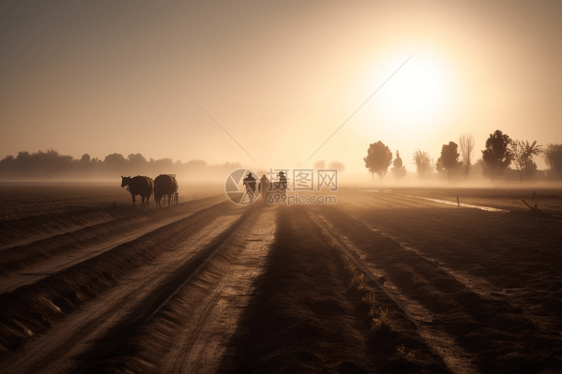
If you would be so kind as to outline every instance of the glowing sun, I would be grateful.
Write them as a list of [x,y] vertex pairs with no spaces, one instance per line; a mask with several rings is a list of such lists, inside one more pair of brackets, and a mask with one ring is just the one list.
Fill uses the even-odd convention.
[[402,112],[417,112],[430,106],[434,100],[436,91],[436,83],[434,75],[428,69],[423,66],[412,63],[411,65],[406,64],[389,82],[390,97],[395,107]]

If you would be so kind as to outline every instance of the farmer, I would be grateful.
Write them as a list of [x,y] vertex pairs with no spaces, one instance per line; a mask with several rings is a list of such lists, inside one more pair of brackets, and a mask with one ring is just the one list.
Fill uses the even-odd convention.
[[246,188],[246,192],[252,201],[254,197],[254,193],[256,189],[256,180],[252,175],[252,173],[249,173],[247,177],[243,180],[244,185]]
[[265,174],[260,178],[259,191],[260,193],[264,195],[264,199],[265,197],[266,191],[270,190],[269,189],[269,181]]
[[287,188],[287,180],[285,176],[283,171],[280,171],[279,174],[279,189],[283,191],[285,191]]

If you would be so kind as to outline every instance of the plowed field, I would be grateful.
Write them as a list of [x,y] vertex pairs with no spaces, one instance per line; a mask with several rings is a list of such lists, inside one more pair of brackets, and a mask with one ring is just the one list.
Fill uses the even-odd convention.
[[[515,198],[506,192],[503,200],[475,192],[460,201],[468,200],[470,207],[451,204],[454,193],[417,190],[381,192],[341,189],[335,205],[270,206],[260,201],[248,206],[237,206],[216,190],[198,190],[174,206],[143,211],[124,200],[70,209],[76,201],[63,194],[56,208],[50,209],[29,193],[26,201],[3,203],[9,213],[0,224],[0,366],[2,373],[304,373],[553,373],[562,371],[562,218],[562,192],[550,190],[542,212],[511,208],[505,201]],[[79,199],[96,199],[95,187]],[[32,204],[44,207],[33,213]]]

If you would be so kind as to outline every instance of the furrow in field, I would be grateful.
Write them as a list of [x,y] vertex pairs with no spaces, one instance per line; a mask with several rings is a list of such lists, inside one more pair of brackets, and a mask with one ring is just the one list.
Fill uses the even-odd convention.
[[2,234],[0,237],[0,251],[14,247],[22,246],[57,235],[79,230],[86,227],[104,223],[123,217],[132,215],[131,209],[127,206],[119,206],[85,212],[73,212],[62,214],[47,216],[33,216],[22,219],[6,221],[0,222],[0,231]]
[[[346,272],[340,251],[331,246],[328,238],[312,220],[304,206],[280,206],[276,236],[265,271],[257,279],[256,292],[244,314],[231,343],[232,348],[223,361],[221,372],[252,373],[320,372],[324,373],[361,372],[448,372],[440,358],[432,353],[416,332],[413,325],[398,313],[390,316],[397,329],[390,331],[380,331],[373,334],[370,330],[371,324],[368,314],[371,305],[364,301],[362,292],[351,288],[352,276]],[[377,306],[393,308],[389,299],[377,292]]]
[[468,288],[453,275],[412,251],[403,248],[399,243],[372,230],[360,222],[344,214],[340,209],[326,208],[322,211],[326,218],[341,235],[347,237],[350,242],[366,255],[365,261],[369,262],[394,285],[403,298],[411,299],[433,314],[433,319],[442,323],[443,331],[454,336],[460,347],[467,352],[477,355],[476,362],[482,371],[488,372],[507,371],[522,367],[532,370],[555,369],[560,365],[554,355],[562,349],[562,343],[558,337],[537,327],[523,312],[520,308],[514,308],[510,304],[497,299],[491,299]]
[[[440,270],[449,274],[472,291],[489,299],[502,301],[514,308],[521,308],[525,316],[534,323],[536,327],[546,332],[562,337],[561,330],[561,323],[558,311],[560,312],[559,306],[562,306],[562,295],[558,294],[542,289],[531,289],[527,287],[520,287],[513,289],[504,289],[500,288],[489,280],[461,269],[455,269],[448,267],[446,263],[421,252],[416,248],[400,240],[399,238],[387,233],[381,233],[397,242],[404,248],[414,252],[419,256],[432,263]],[[554,307],[551,313],[541,310],[541,304],[549,304],[550,307]],[[380,231],[365,222],[365,225],[374,231]],[[538,286],[545,286],[542,283]]]
[[262,272],[273,241],[276,228],[274,208],[269,207],[257,212],[183,288],[150,320],[130,333],[105,358],[91,357],[92,363],[84,363],[87,372],[96,373],[101,371],[108,372],[179,373],[214,373],[218,371],[223,355],[227,351],[229,341],[237,327],[238,321],[254,291],[254,281]]
[[143,323],[148,315],[183,281],[185,274],[191,272],[200,265],[206,256],[235,229],[241,220],[240,211],[233,214],[219,216],[207,225],[201,227],[185,240],[181,239],[157,259],[132,272],[120,280],[118,285],[104,292],[68,317],[53,324],[52,329],[47,333],[30,342],[22,349],[14,352],[4,363],[9,372],[34,372],[39,371],[47,373],[81,372],[86,371],[98,360],[91,357],[104,356],[113,351],[117,342],[130,331]]
[[449,210],[420,211],[411,210],[406,212],[393,211],[379,212],[355,211],[354,213],[359,220],[400,242],[403,246],[429,259],[475,291],[489,298],[500,300],[523,310],[524,314],[538,326],[546,331],[551,331],[558,336],[562,336],[562,281],[559,270],[562,264],[559,254],[559,226],[556,221],[514,213],[501,215],[474,210]]
[[153,211],[148,214],[143,214],[121,218],[111,221],[91,226],[69,233],[59,235],[35,242],[26,246],[11,248],[0,252],[0,294],[11,291],[17,287],[35,282],[47,276],[63,270],[75,264],[79,263],[121,244],[132,240],[173,222],[189,216],[216,203],[219,199],[211,198],[178,205],[170,209],[162,209]]
[[315,218],[319,220],[326,230],[327,227],[331,235],[337,238],[341,245],[367,270],[369,274],[377,279],[383,288],[395,295],[394,297],[401,308],[405,308],[411,316],[410,320],[415,324],[418,332],[425,340],[428,344],[442,359],[452,373],[478,373],[480,372],[474,363],[474,356],[469,354],[456,344],[454,336],[441,330],[439,325],[435,320],[435,315],[419,303],[413,300],[406,298],[388,278],[386,273],[379,267],[372,264],[367,261],[367,256],[350,242],[348,238],[342,235],[325,217],[320,215]]
[[[161,216],[160,209],[152,209],[148,211],[135,210],[129,205],[120,205],[101,209],[63,213],[54,215],[33,216],[22,219],[0,222],[0,252],[15,247],[21,247],[53,237],[81,230],[88,227],[122,219],[150,219],[154,216]],[[191,201],[167,208],[167,215],[181,214],[184,209],[195,209],[200,205],[209,205],[209,201],[217,203],[225,199],[223,195]]]
[[[234,211],[231,204],[221,203],[151,232],[132,241],[120,245],[110,250],[31,285],[21,287],[13,291],[0,296],[0,348],[7,353],[17,348],[33,336],[48,331],[51,324],[66,317],[107,290],[120,287],[120,282],[138,269],[152,264],[156,265],[155,269],[168,273],[169,270],[158,264],[162,256],[180,261],[191,251],[178,251],[177,247],[224,216],[233,219],[241,214],[241,211]],[[176,264],[170,270],[174,271]]]

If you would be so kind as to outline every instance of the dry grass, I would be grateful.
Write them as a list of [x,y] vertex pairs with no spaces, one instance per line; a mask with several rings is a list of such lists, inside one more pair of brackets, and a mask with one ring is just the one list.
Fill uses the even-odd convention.
[[[362,302],[368,306],[369,310],[368,318],[371,318],[371,333],[387,333],[393,331],[395,327],[391,320],[392,313],[386,308],[383,310],[380,306],[377,310],[376,303],[376,298],[374,289],[367,285],[363,273],[359,271],[353,261],[347,256],[347,255],[343,254],[341,255],[344,265],[344,271],[349,274],[352,278],[349,286],[356,292],[362,293]],[[330,239],[330,244],[334,247],[338,246]]]
[[387,333],[393,330],[394,326],[390,318],[392,314],[386,307],[383,311],[382,307],[375,310],[374,307],[371,309],[370,316],[373,318],[371,326],[371,332],[376,333]]
[[415,356],[413,352],[407,352],[405,347],[402,343],[396,347],[396,350],[394,354],[391,358],[390,361],[395,363],[401,366],[407,366],[412,365],[414,360]]

